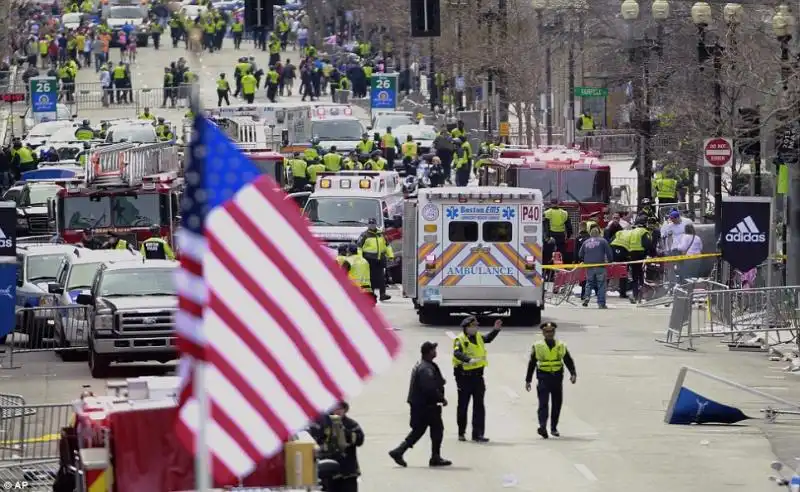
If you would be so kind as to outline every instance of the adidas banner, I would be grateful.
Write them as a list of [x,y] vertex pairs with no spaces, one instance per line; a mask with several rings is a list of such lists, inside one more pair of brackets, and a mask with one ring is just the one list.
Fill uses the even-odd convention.
[[768,258],[771,228],[771,199],[767,197],[724,197],[722,207],[722,221],[721,248],[722,258],[734,268],[743,272],[756,267]]

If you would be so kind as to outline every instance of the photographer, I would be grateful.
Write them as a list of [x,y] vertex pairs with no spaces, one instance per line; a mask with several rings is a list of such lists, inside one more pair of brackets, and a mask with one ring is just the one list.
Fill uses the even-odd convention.
[[357,456],[356,448],[363,445],[365,437],[363,431],[355,420],[346,416],[350,406],[345,402],[341,402],[326,415],[317,420],[308,430],[320,448],[318,459],[331,459],[338,462],[340,466],[339,472],[331,479],[322,484],[325,491],[332,492],[357,492],[360,472]]

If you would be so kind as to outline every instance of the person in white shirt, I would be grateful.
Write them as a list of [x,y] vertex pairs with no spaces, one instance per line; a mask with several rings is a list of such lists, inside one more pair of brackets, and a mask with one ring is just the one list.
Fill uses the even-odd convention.
[[673,210],[669,215],[667,222],[662,226],[660,231],[664,247],[664,251],[668,252],[674,249],[679,242],[681,237],[684,233],[686,225],[692,224],[692,220],[681,216],[677,210]]
[[[678,255],[698,255],[702,253],[703,249],[703,244],[702,239],[698,236],[692,223],[687,223],[684,227],[684,231],[677,241],[673,241],[673,251]],[[701,260],[697,259],[685,260],[678,263],[678,275],[680,279],[684,279],[696,277]]]

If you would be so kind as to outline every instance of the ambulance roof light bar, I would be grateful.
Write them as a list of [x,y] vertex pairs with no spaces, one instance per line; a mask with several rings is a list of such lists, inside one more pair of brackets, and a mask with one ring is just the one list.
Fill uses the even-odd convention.
[[462,203],[468,199],[491,200],[497,203],[502,203],[503,199],[522,199],[531,200],[535,198],[535,193],[501,192],[500,193],[494,192],[459,192],[457,193],[436,191],[429,194],[430,198],[441,199],[455,199]]

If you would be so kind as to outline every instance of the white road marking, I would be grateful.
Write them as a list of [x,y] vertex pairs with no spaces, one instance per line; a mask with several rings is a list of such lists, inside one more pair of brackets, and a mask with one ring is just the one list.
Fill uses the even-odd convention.
[[598,329],[601,327],[598,325],[583,325],[583,328],[588,330],[589,329],[593,329],[591,330]]
[[753,386],[752,389],[755,389],[763,391],[786,391],[790,388],[786,387],[782,387],[764,386]]
[[598,481],[598,479],[593,473],[586,465],[582,464],[574,464],[574,466],[581,475],[589,481]]
[[638,360],[650,360],[655,358],[653,356],[645,355],[635,355],[634,354],[633,359]]
[[517,399],[519,398],[519,394],[508,386],[501,386],[500,389],[504,392],[512,399]]
[[457,335],[452,331],[446,331],[445,334],[452,340],[454,340],[455,339]]
[[780,380],[784,380],[785,378],[785,376],[763,376],[764,378],[769,379]]

